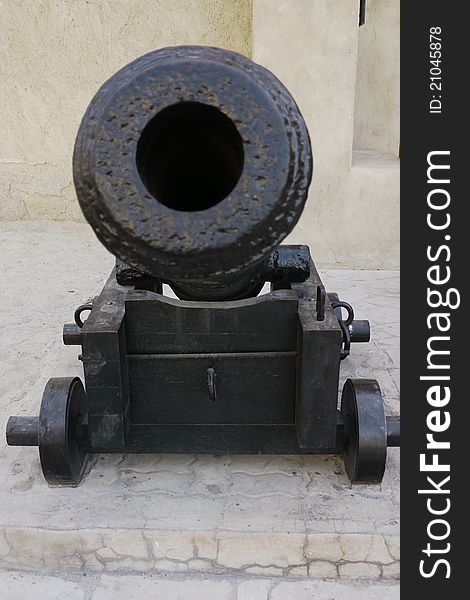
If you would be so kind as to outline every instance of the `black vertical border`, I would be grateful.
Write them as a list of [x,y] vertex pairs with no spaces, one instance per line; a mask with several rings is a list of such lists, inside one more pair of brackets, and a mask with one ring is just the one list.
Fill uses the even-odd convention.
[[[470,372],[470,330],[466,321],[466,302],[470,269],[470,201],[466,181],[470,174],[466,140],[470,137],[468,88],[469,22],[465,17],[466,4],[432,0],[413,2],[402,0],[401,5],[401,317],[401,427],[402,431],[401,490],[401,562],[402,568],[401,597],[407,600],[416,598],[453,600],[467,595],[466,576],[470,571],[465,546],[470,534],[470,481],[467,464],[469,395],[465,388],[465,374]],[[451,398],[448,408],[451,414],[450,430],[440,439],[449,439],[452,447],[448,452],[451,468],[450,492],[451,508],[445,516],[451,527],[450,537],[444,542],[431,542],[438,548],[450,543],[450,553],[433,556],[446,558],[451,565],[450,578],[445,579],[446,569],[441,565],[433,576],[427,579],[421,576],[419,570],[420,561],[427,558],[423,551],[428,541],[426,527],[433,518],[426,509],[426,496],[418,494],[418,489],[426,488],[426,475],[419,470],[419,455],[426,450],[426,416],[431,409],[426,401],[427,384],[418,379],[426,371],[427,341],[430,334],[425,318],[432,311],[427,304],[427,270],[430,264],[426,256],[427,245],[437,247],[443,242],[444,232],[433,232],[427,225],[427,195],[430,189],[427,179],[427,153],[436,150],[450,150],[450,185],[446,186],[451,195],[451,224],[449,229],[451,257],[448,263],[451,269],[451,280],[448,286],[457,288],[461,295],[461,306],[455,310],[450,310],[452,322],[450,331],[451,367]],[[442,31],[442,114],[429,114],[429,102],[434,92],[430,90],[429,31],[431,27],[440,27]],[[428,558],[427,569],[433,562]]]

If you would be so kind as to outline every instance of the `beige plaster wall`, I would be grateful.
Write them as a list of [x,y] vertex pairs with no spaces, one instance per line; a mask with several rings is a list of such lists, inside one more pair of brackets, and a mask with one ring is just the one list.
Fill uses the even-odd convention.
[[253,0],[253,59],[272,70],[288,87],[296,99],[308,125],[313,145],[315,169],[308,202],[299,224],[289,238],[290,243],[308,242],[315,260],[323,267],[330,266],[361,268],[399,268],[399,161],[395,158],[371,151],[353,152],[356,84],[358,64],[358,16],[359,2],[355,0],[328,1],[324,0]]
[[83,220],[75,198],[71,177],[71,159],[74,140],[80,120],[91,98],[103,82],[122,66],[146,52],[168,45],[183,44],[203,44],[220,46],[251,56],[251,0],[1,0],[0,8],[0,220],[31,219]]
[[[308,205],[300,222],[288,241],[308,243],[316,260],[322,267],[398,268],[399,162],[393,154],[398,141],[397,72],[398,0],[369,0],[368,31],[358,27],[358,0],[2,0],[0,10],[0,220],[35,219],[82,220],[71,181],[71,156],[75,134],[86,106],[98,87],[122,65],[150,50],[170,44],[195,43],[215,45],[240,51],[272,70],[290,89],[305,116],[311,135],[316,166]],[[378,48],[383,54],[384,74],[375,64],[372,76],[366,54]],[[361,112],[369,88],[371,117],[366,120]],[[386,78],[393,78],[394,84],[388,89]],[[386,23],[371,17],[385,15]],[[385,51],[379,43],[384,38]]]
[[399,0],[367,0],[366,23],[359,29],[358,40],[358,60],[355,108],[354,148],[367,149],[391,154],[397,156],[399,152],[399,95],[400,91],[399,36],[400,10]]

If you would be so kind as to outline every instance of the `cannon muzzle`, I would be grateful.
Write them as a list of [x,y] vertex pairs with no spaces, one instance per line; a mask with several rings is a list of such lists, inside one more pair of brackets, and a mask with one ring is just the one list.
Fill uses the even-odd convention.
[[305,123],[290,93],[268,70],[238,54],[217,48],[198,46],[168,47],[145,55],[121,69],[102,86],[90,104],[80,126],[74,152],[74,180],[78,199],[85,216],[106,248],[131,267],[170,284],[181,298],[201,300],[235,299],[256,295],[263,284],[269,257],[298,221],[304,206],[312,173],[311,147]]

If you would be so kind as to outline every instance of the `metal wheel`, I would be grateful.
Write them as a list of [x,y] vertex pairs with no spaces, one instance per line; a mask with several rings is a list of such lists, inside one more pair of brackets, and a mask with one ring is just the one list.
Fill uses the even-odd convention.
[[51,485],[75,486],[79,483],[85,463],[86,455],[81,446],[77,433],[80,420],[86,413],[86,397],[82,382],[79,378],[51,378],[46,385],[43,395],[40,409],[38,434],[39,451],[42,470],[46,481]]
[[349,439],[344,452],[344,462],[347,474],[351,482],[360,483],[381,483],[384,474],[387,454],[387,424],[381,391],[377,381],[373,379],[348,379],[343,388],[341,404],[341,410],[346,429],[349,433]]

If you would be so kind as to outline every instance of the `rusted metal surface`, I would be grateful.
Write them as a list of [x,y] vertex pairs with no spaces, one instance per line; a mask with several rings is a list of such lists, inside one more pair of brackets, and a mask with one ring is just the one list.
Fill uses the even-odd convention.
[[74,180],[78,198],[83,211],[101,242],[114,254],[130,266],[169,283],[180,297],[190,299],[232,299],[254,295],[262,284],[262,273],[271,254],[296,224],[303,209],[312,174],[312,160],[309,136],[303,119],[290,93],[270,72],[239,54],[216,48],[197,46],[180,46],[151,52],[126,66],[104,84],[93,99],[81,123],[74,152]]

